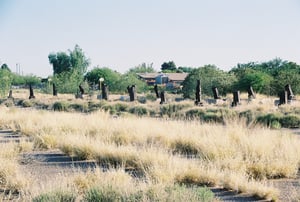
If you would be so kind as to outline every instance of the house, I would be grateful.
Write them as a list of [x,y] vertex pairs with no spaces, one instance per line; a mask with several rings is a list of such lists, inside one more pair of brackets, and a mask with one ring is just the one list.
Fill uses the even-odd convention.
[[183,81],[184,81],[188,74],[189,73],[141,73],[137,75],[143,80],[146,81],[148,85],[152,85],[156,84],[161,85],[166,85],[166,87],[174,88],[175,87],[180,86]]

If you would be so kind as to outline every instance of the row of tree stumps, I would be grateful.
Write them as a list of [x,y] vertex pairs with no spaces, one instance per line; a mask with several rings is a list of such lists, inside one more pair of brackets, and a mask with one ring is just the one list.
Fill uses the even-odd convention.
[[[166,102],[165,99],[165,92],[163,91],[159,92],[158,89],[158,87],[155,83],[154,87],[154,91],[157,99],[161,98],[160,99],[160,104],[164,104]],[[132,102],[136,100],[136,86],[134,85],[130,85],[132,86],[128,86],[127,89],[129,95],[129,99],[131,103]]]
[[[286,104],[291,102],[294,96],[293,92],[292,91],[291,86],[292,85],[288,84],[284,87],[284,91],[282,91],[279,95],[279,103],[278,105]],[[195,96],[195,105],[202,106],[203,104],[201,101],[201,84],[200,80],[197,80]],[[232,92],[233,94],[233,100],[231,104],[232,107],[234,107],[241,103],[240,96],[240,91],[237,90]],[[247,88],[248,96],[248,101],[252,101],[251,100],[256,98],[256,96],[253,90],[252,86],[249,86],[248,90]],[[212,87],[212,90],[215,101],[221,99],[217,87]]]
[[[294,97],[294,95],[290,84],[287,84],[282,92],[279,93],[279,105],[290,103]],[[195,95],[195,105],[199,106],[203,106],[203,103],[201,97],[201,84],[200,80],[197,80]],[[127,87],[127,89],[129,96],[129,100],[132,102],[136,100],[136,85],[132,85]],[[160,104],[164,104],[166,102],[165,99],[165,93],[164,91],[158,92],[158,87],[155,83],[154,87],[154,91],[157,99],[161,98],[160,103]],[[240,91],[232,91],[233,95],[233,100],[231,104],[232,107],[234,107],[241,103],[240,95]],[[100,87],[101,89],[101,99],[103,99],[108,100],[109,94],[108,89],[108,85],[104,84]],[[256,97],[252,87],[250,85],[247,91],[248,93],[248,101],[250,101]],[[218,91],[217,87],[212,87],[212,89],[213,95],[215,100],[220,100],[221,98]],[[79,84],[79,90],[75,96],[77,98],[83,98],[84,91],[83,87]],[[32,85],[29,85],[29,99],[34,99],[35,97]],[[53,82],[53,96],[57,96],[57,91],[56,86]],[[8,98],[13,98],[12,93],[12,89],[11,91],[10,89]]]

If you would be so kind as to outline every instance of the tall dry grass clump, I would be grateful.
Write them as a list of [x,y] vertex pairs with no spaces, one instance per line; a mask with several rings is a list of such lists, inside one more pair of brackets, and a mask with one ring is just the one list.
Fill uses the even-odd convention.
[[1,144],[0,155],[0,199],[2,198],[8,200],[14,198],[18,198],[24,195],[28,191],[27,187],[30,183],[28,176],[24,175],[18,163],[18,156],[21,151],[27,151],[30,147],[30,143],[26,143],[20,142],[22,143],[9,143]]
[[[115,169],[123,168],[138,177],[154,184],[173,184],[216,185],[270,199],[276,199],[278,194],[275,189],[267,186],[264,182],[268,178],[295,177],[299,168],[300,157],[299,140],[295,136],[282,131],[273,131],[269,129],[256,127],[249,127],[241,121],[232,121],[225,125],[209,124],[204,124],[197,121],[174,121],[163,119],[129,117],[123,118],[115,118],[104,112],[98,112],[87,114],[11,109],[5,109],[0,119],[0,127],[18,130],[25,134],[33,137],[37,149],[59,148],[68,155],[76,156],[82,159],[92,159],[102,165]],[[93,190],[98,193],[99,189]]]

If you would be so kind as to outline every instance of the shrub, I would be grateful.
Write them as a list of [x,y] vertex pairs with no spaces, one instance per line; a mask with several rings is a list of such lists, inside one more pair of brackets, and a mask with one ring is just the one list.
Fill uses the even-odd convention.
[[75,202],[76,198],[76,196],[72,193],[71,192],[55,191],[56,192],[45,193],[38,196],[32,199],[34,200],[31,201],[36,202]]
[[88,102],[88,111],[90,112],[98,110],[103,107],[106,103],[106,101],[102,100],[98,102],[94,102],[92,101]]
[[196,118],[201,119],[199,118],[205,114],[204,110],[200,109],[193,109],[186,111],[185,115],[186,117],[186,118],[190,119],[194,119]]
[[140,106],[135,106],[129,109],[130,114],[131,113],[139,116],[143,116],[148,114],[148,112],[147,108]]
[[112,187],[107,186],[109,187],[104,187],[102,188],[98,187],[94,187],[88,190],[85,195],[84,197],[84,201],[91,202],[110,202],[121,201],[121,195],[111,188]]
[[146,93],[146,99],[152,101],[156,101],[157,100],[156,95],[152,93],[148,93],[147,95]]
[[288,115],[287,115],[280,118],[280,122],[282,126],[282,127],[291,128],[300,127],[300,116],[292,114]]
[[14,103],[12,99],[2,99],[4,100],[0,100],[0,104],[2,105],[2,104],[6,106],[6,107],[10,107],[14,106]]
[[55,102],[53,105],[53,110],[56,111],[68,111],[69,104],[68,103],[61,101],[57,101],[59,102]]
[[84,201],[91,202],[97,201],[102,202],[127,201],[129,202],[146,201],[158,201],[156,202],[165,201],[172,201],[177,202],[186,201],[197,202],[202,201],[209,202],[214,200],[214,196],[213,192],[206,187],[198,187],[194,186],[190,187],[183,185],[174,184],[176,185],[172,185],[164,187],[149,187],[148,189],[144,190],[137,189],[134,193],[125,193],[123,194],[115,190],[111,186],[103,187],[93,187],[87,191],[84,197]]
[[72,109],[79,112],[87,112],[88,110],[88,105],[85,103],[72,103],[74,104],[70,104],[68,108],[71,109]]
[[118,112],[124,112],[128,111],[128,105],[124,103],[116,103],[114,106],[114,107],[117,113]]
[[143,97],[138,96],[137,98],[138,102],[142,104],[146,104],[147,100],[146,97],[143,96]]
[[279,115],[281,114],[268,114],[264,115],[261,115],[256,118],[257,122],[267,126],[270,127],[272,126],[272,122],[276,122],[275,121],[280,123],[281,116]]
[[117,112],[115,107],[112,105],[106,104],[108,105],[105,105],[101,108],[103,109],[107,112],[108,110],[110,114],[116,114],[116,112]]
[[27,108],[28,107],[32,107],[34,104],[32,101],[28,100],[24,100],[21,102],[21,106]]
[[239,116],[240,120],[241,118],[245,118],[246,119],[246,123],[249,124],[255,121],[256,119],[256,115],[254,111],[252,110],[249,110],[241,112],[240,111]]
[[192,106],[188,104],[167,104],[169,105],[165,105],[161,106],[160,111],[161,109],[161,115],[168,115],[168,117],[176,117],[180,116],[179,112],[184,109]]

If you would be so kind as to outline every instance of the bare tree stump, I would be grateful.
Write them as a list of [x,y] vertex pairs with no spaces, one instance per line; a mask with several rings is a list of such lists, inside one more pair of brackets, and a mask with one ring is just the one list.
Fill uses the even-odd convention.
[[31,84],[30,83],[29,88],[30,94],[29,99],[34,99],[35,98],[33,89]]

